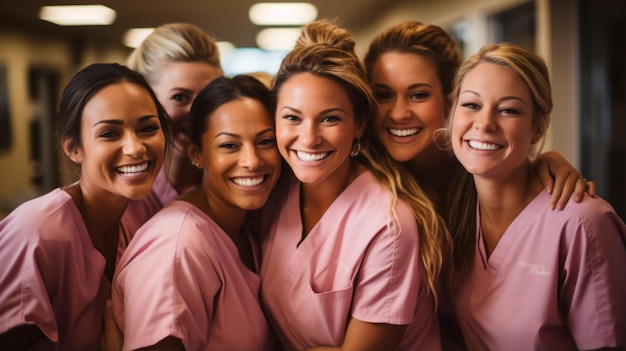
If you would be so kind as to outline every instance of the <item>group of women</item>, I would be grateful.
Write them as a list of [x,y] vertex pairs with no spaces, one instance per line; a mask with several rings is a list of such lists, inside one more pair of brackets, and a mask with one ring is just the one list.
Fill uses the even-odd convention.
[[547,131],[552,104],[548,72],[542,60],[532,52],[510,44],[488,45],[461,65],[453,39],[439,27],[408,20],[389,27],[373,40],[363,62],[356,56],[350,33],[323,19],[305,26],[295,48],[285,57],[270,87],[249,76],[223,77],[215,43],[197,26],[178,23],[161,26],[129,57],[128,68],[114,64],[93,64],[77,73],[65,89],[60,103],[59,136],[65,154],[82,168],[79,181],[21,205],[0,223],[0,253],[5,264],[0,270],[0,344],[22,349],[101,350],[298,350],[579,349],[624,348],[626,344],[626,281],[620,274],[626,266],[626,227],[606,201],[584,194],[588,184],[558,153],[531,154]]

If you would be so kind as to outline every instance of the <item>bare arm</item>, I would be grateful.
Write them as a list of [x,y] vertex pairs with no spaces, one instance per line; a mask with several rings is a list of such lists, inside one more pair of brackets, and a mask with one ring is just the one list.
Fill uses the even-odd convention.
[[343,344],[338,347],[316,346],[307,350],[312,351],[335,350],[382,351],[393,350],[398,346],[407,327],[406,325],[396,325],[364,322],[351,317],[346,333]]
[[113,315],[111,299],[107,299],[104,312],[103,331],[101,336],[100,345],[100,351],[118,351],[122,350],[123,341],[123,337],[121,332],[114,319]]
[[595,196],[595,183],[591,181],[587,181],[561,154],[553,151],[549,151],[538,156],[533,162],[534,167],[542,181],[548,192],[552,194],[551,204],[551,208],[562,210],[573,195],[573,201],[578,202],[582,201],[585,191],[591,196]]

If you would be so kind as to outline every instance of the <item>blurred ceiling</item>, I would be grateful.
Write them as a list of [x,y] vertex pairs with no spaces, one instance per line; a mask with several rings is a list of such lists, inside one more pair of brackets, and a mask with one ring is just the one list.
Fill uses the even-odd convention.
[[[125,31],[130,28],[153,27],[170,22],[190,22],[198,25],[214,36],[218,41],[228,41],[239,47],[254,47],[256,34],[264,27],[252,24],[248,17],[248,10],[255,2],[250,0],[106,0],[99,2],[76,0],[63,1],[57,0],[2,0],[0,4],[0,27],[45,37],[63,38],[78,41],[88,41],[111,45],[122,45],[122,39]],[[318,7],[318,18],[328,18],[337,19],[338,24],[349,30],[358,30],[398,0],[315,0],[310,2]],[[69,5],[102,4],[113,9],[118,13],[115,22],[108,26],[94,26],[64,27],[38,19],[39,8],[45,5]]]

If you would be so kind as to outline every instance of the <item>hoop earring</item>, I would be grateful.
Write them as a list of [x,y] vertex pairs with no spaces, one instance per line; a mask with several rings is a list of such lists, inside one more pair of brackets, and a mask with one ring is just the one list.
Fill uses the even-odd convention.
[[361,149],[360,141],[357,137],[356,142],[353,146],[352,146],[350,154],[351,157],[355,157],[359,154]]

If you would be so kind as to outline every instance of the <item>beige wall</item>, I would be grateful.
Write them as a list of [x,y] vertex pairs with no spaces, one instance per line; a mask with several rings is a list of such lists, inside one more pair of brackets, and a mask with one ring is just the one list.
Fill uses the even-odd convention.
[[33,165],[30,161],[29,124],[32,120],[38,107],[29,99],[28,73],[31,67],[44,67],[58,72],[62,76],[58,93],[75,71],[82,66],[95,61],[112,62],[122,62],[129,53],[122,48],[103,48],[96,46],[87,46],[81,54],[80,63],[75,68],[72,64],[72,49],[69,43],[47,38],[41,38],[0,28],[0,65],[4,65],[7,69],[8,90],[9,98],[9,112],[11,119],[12,146],[9,150],[0,151],[0,215],[15,204],[39,194],[40,190],[32,188],[30,183],[33,176]]
[[[124,62],[131,49],[120,47],[113,48],[87,44],[80,54],[79,63],[75,68],[71,63],[75,59],[71,55],[72,50],[69,43],[35,37],[0,29],[0,63],[8,68],[9,97],[13,142],[11,150],[0,152],[0,213],[9,204],[18,203],[24,199],[36,195],[36,189],[29,188],[34,166],[29,163],[29,147],[28,124],[33,115],[33,105],[28,99],[28,69],[33,66],[52,67],[62,75],[62,86],[77,69],[91,62]],[[552,126],[548,134],[546,148],[558,151],[577,167],[579,163],[578,88],[577,36],[574,10],[569,1],[537,0],[537,47],[539,52],[547,61],[552,74],[555,107],[552,120]],[[465,46],[468,55],[490,40],[488,18],[495,13],[526,2],[528,0],[465,0],[460,1],[410,1],[395,6],[384,13],[364,31],[353,32],[357,42],[357,52],[363,56],[370,40],[385,27],[400,20],[411,19],[439,25],[449,30],[457,22],[464,21],[469,24],[474,38]]]

